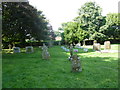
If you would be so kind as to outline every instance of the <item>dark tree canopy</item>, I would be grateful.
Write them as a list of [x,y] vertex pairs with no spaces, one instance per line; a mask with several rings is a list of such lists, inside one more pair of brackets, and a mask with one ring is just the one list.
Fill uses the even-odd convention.
[[[34,37],[37,40],[44,40],[47,34],[47,28],[48,30],[47,25],[48,23],[45,17],[42,13],[42,11],[37,11],[37,9],[36,9],[27,2],[3,2],[2,5],[3,12],[2,15],[3,16],[2,19],[2,25],[3,23],[2,31],[3,29],[2,36],[3,42],[7,42],[11,43],[17,41],[18,41],[24,44],[25,40],[25,39]],[[29,34],[29,38],[28,36]]]

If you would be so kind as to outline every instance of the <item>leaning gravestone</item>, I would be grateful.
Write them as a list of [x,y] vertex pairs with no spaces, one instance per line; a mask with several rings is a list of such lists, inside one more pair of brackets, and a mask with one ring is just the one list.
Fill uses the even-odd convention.
[[42,51],[43,49],[42,54],[42,58],[48,60],[50,58],[50,54],[49,54],[47,46],[44,44],[43,43]]
[[27,46],[26,49],[26,53],[30,53],[34,52],[33,47],[31,46]]
[[101,49],[101,47],[100,43],[94,43],[93,46],[93,50],[98,51],[102,50]]
[[20,48],[18,47],[13,47],[13,52],[16,53],[20,53]]
[[72,64],[72,72],[81,72],[82,70],[80,59],[77,55],[73,55],[71,60]]
[[110,41],[105,41],[104,44],[104,49],[106,50],[110,50],[111,48]]

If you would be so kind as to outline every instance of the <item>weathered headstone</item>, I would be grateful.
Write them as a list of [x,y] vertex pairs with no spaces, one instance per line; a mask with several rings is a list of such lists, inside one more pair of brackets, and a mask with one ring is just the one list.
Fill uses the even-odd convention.
[[15,44],[13,42],[13,48],[15,48]]
[[13,52],[16,53],[20,53],[20,47],[13,47]]
[[72,72],[81,72],[82,71],[82,67],[81,64],[80,59],[77,55],[73,55],[71,60],[72,64]]
[[83,46],[86,46],[85,41],[84,39],[83,42]]
[[94,43],[93,46],[93,50],[98,51],[102,50],[101,49],[101,47],[100,43]]
[[61,45],[61,41],[60,42],[59,40],[58,45]]
[[26,49],[26,53],[30,53],[34,52],[33,47],[31,46],[27,46]]
[[48,45],[50,46],[48,47],[52,47],[53,46],[53,42],[51,41],[50,40]]
[[110,41],[105,41],[104,44],[104,49],[106,50],[110,50],[111,48]]
[[10,50],[12,47],[12,45],[10,44],[8,46]]
[[102,50],[101,49],[101,47],[100,43],[94,43],[93,46],[93,50],[98,51]]
[[75,47],[77,48],[81,47],[81,43],[78,43],[78,45],[77,43]]
[[42,51],[43,49],[42,54],[42,58],[48,60],[50,58],[50,54],[49,54],[47,46],[44,44],[43,43]]

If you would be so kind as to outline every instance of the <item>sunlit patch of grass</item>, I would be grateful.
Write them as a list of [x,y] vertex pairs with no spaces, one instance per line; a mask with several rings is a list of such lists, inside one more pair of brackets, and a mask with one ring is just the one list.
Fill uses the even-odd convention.
[[[56,46],[49,48],[49,50],[48,50],[50,54],[51,55],[50,60],[42,60],[42,56],[41,54],[42,52],[40,48],[38,48],[34,47],[34,53],[25,53],[25,48],[24,48],[20,50],[24,53],[17,53],[9,54],[3,53],[3,88],[117,88],[118,86],[118,62],[117,53],[99,53],[95,52],[92,50],[92,46],[89,46],[89,51],[87,52],[85,52],[81,49],[79,49],[79,52],[73,53],[79,55],[81,62],[83,70],[82,72],[75,73],[71,73],[71,62],[68,60],[69,54],[70,56],[69,52],[66,52],[61,49],[60,46]],[[115,45],[113,45],[114,48],[117,49]]]

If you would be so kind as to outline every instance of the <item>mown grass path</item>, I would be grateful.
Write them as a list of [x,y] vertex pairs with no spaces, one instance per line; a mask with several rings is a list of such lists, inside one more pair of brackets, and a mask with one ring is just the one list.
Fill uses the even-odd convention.
[[[116,53],[97,53],[92,51],[91,47],[89,47],[89,52],[86,53],[79,49],[79,53],[77,53],[80,57],[82,64],[83,71],[78,73],[71,73],[71,62],[69,61],[68,60],[69,53],[67,53],[60,48],[60,46],[56,46],[49,48],[49,50],[51,57],[49,61],[41,59],[41,49],[39,48],[34,48],[34,53],[29,54],[22,52],[24,53],[12,54],[3,54],[3,61],[2,59],[3,65],[3,88],[117,88],[118,86],[118,54]],[[116,49],[117,49],[117,46],[115,45],[111,46]]]

